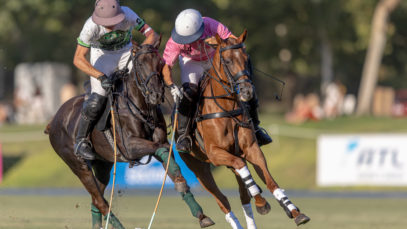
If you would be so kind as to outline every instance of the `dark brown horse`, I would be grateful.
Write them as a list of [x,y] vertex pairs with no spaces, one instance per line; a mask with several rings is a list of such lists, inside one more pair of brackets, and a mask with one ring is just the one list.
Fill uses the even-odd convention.
[[[248,32],[244,32],[238,39],[230,38],[223,40],[217,35],[213,38],[206,41],[217,49],[213,58],[212,66],[207,75],[201,83],[201,96],[198,107],[198,115],[196,119],[197,131],[195,135],[196,143],[192,154],[181,154],[181,156],[190,169],[194,172],[201,183],[216,199],[222,211],[226,214],[230,213],[231,209],[226,197],[221,193],[216,185],[210,172],[209,162],[217,166],[223,165],[232,169],[235,173],[240,187],[241,199],[243,205],[251,202],[249,195],[254,196],[256,207],[263,209],[260,213],[268,213],[264,209],[267,203],[261,195],[261,191],[252,178],[245,161],[250,162],[269,190],[277,199],[290,218],[294,218],[297,225],[305,224],[311,219],[305,215],[293,204],[279,187],[268,170],[266,160],[256,140],[253,127],[244,102],[248,102],[255,95],[250,77],[251,71],[248,66],[249,60],[243,43]],[[240,223],[236,218],[227,220],[233,228],[241,228]],[[248,228],[256,228],[256,226],[248,222]]]
[[[116,159],[120,162],[126,162],[135,163],[144,156],[151,155],[161,162],[164,168],[167,161],[169,146],[167,136],[165,120],[159,106],[163,99],[164,89],[161,74],[163,64],[158,51],[160,40],[153,45],[134,46],[134,52],[132,56],[134,71],[127,75],[125,71],[119,71],[112,75],[115,81],[110,100],[114,109],[114,118],[116,122],[116,131],[118,151]],[[93,161],[85,161],[74,154],[74,141],[77,130],[78,121],[85,95],[81,95],[71,99],[61,106],[51,122],[49,123],[45,132],[49,134],[51,144],[56,152],[70,168],[83,184],[92,197],[91,207],[93,228],[100,228],[102,224],[102,214],[106,217],[109,208],[108,203],[103,196],[105,189],[108,184],[114,160],[114,156],[112,143],[107,136],[112,136],[112,127],[108,128],[103,132],[96,129],[91,133],[90,138],[98,159]],[[169,173],[170,177],[190,209],[193,215],[198,218],[201,227],[206,227],[214,224],[210,218],[205,216],[201,208],[192,195],[174,159],[171,159]],[[124,228],[120,221],[111,213],[109,221],[114,228],[120,229]]]

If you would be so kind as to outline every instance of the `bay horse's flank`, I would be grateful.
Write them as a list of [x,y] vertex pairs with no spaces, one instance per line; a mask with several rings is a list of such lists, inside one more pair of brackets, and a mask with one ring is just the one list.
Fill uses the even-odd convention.
[[[119,70],[115,75],[114,89],[112,96],[114,111],[114,117],[117,124],[116,128],[117,144],[120,154],[118,153],[118,161],[135,163],[144,156],[151,155],[162,163],[164,168],[167,160],[169,147],[165,121],[159,105],[163,99],[164,89],[161,73],[163,63],[158,52],[159,40],[153,45],[147,45],[135,46],[133,57],[134,71],[129,74]],[[91,210],[93,228],[102,228],[102,215],[106,216],[108,212],[108,204],[103,195],[110,178],[110,172],[113,165],[114,158],[112,146],[106,138],[103,132],[95,129],[91,134],[90,138],[97,156],[97,160],[91,161],[85,161],[74,154],[74,141],[77,130],[78,120],[85,95],[81,95],[71,99],[62,105],[44,131],[49,134],[50,141],[56,153],[60,156],[82,183],[92,198]],[[189,207],[194,217],[198,218],[201,227],[206,227],[214,224],[210,218],[204,215],[202,210],[190,191],[174,159],[171,159],[169,175],[176,187]],[[120,221],[111,213],[109,222],[117,229],[124,228]]]

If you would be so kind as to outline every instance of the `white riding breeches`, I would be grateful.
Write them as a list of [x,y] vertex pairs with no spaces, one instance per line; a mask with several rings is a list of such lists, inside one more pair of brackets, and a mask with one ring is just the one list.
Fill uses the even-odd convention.
[[211,68],[211,64],[210,60],[202,61],[197,61],[190,59],[192,58],[181,56],[180,54],[179,58],[179,62],[181,73],[181,83],[192,83],[198,85],[199,81],[202,77],[205,71],[209,70]]
[[[108,51],[100,49],[95,48],[91,48],[90,57],[90,62],[93,67],[102,72],[109,77],[114,71],[121,70],[127,67],[131,73],[133,66],[132,61],[129,62],[128,66],[124,66],[128,63],[129,58],[131,54],[131,50],[126,47],[120,50],[114,51]],[[90,77],[91,88],[91,92],[104,96],[106,95],[106,91],[101,87],[101,83],[98,79],[94,77]]]

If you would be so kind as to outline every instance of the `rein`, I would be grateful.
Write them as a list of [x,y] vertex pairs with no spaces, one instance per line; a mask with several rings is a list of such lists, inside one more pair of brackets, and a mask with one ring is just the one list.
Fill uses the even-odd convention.
[[[215,67],[212,60],[209,56],[207,52],[205,45],[204,47],[205,53],[210,61],[211,64],[216,76],[216,78],[208,72],[205,74],[217,82],[223,87],[227,94],[219,95],[215,95],[213,91],[213,85],[211,84],[211,96],[203,96],[200,98],[207,99],[213,99],[215,103],[223,112],[212,113],[208,114],[200,115],[199,114],[195,121],[200,122],[205,120],[217,118],[228,117],[232,118],[236,121],[239,126],[245,127],[249,127],[250,124],[237,119],[236,116],[247,113],[247,112],[244,106],[242,106],[241,102],[234,97],[239,92],[233,89],[239,84],[245,82],[251,82],[249,79],[239,80],[242,76],[246,75],[250,77],[250,72],[246,69],[239,72],[234,75],[232,75],[227,65],[223,56],[222,57],[222,52],[233,49],[240,49],[244,47],[243,43],[232,45],[221,48],[219,48],[219,53],[220,57],[221,65],[225,72],[229,82],[230,86],[226,85],[218,72]],[[218,102],[217,99],[229,99],[239,103],[240,109],[229,111],[225,110]],[[234,98],[228,98],[232,96]]]
[[[124,104],[131,115],[135,118],[141,121],[148,129],[149,132],[155,129],[157,121],[157,117],[154,113],[157,107],[153,106],[150,106],[146,100],[147,96],[151,93],[147,87],[148,83],[153,76],[156,75],[159,77],[159,73],[155,71],[150,73],[149,76],[144,79],[142,78],[141,67],[143,66],[139,60],[138,60],[141,55],[145,54],[154,53],[158,53],[157,49],[150,45],[143,45],[140,51],[135,54],[130,56],[126,65],[127,67],[132,59],[135,71],[135,81],[137,86],[144,98],[144,101],[148,108],[144,110],[139,108],[129,95],[128,80],[129,73],[127,68],[123,70],[118,71],[114,74],[113,81],[122,81],[123,91],[121,92],[111,92],[112,94],[123,98]],[[117,122],[121,140],[124,148],[126,152],[123,156],[126,160],[131,161],[136,165],[144,164],[148,164],[151,160],[151,154],[145,163],[130,160],[126,155],[129,155],[125,142],[123,135],[123,129],[120,123],[121,122]],[[117,99],[113,99],[113,106],[115,106],[117,111],[119,109]],[[145,46],[148,49],[143,50]]]
[[[220,95],[215,95],[213,89],[213,85],[214,84],[210,83],[211,91],[211,96],[203,96],[200,98],[207,99],[212,99],[215,103],[222,111],[222,112],[211,113],[197,116],[196,122],[200,122],[205,120],[225,117],[232,118],[236,123],[233,130],[233,134],[235,139],[234,143],[235,155],[239,154],[240,150],[238,138],[238,133],[239,127],[247,128],[251,128],[251,119],[247,123],[239,119],[235,116],[244,115],[248,116],[248,112],[246,107],[242,103],[239,99],[236,99],[236,95],[239,94],[239,84],[246,82],[252,83],[250,79],[246,79],[240,80],[242,76],[246,75],[250,78],[251,74],[249,70],[245,69],[236,73],[233,76],[222,54],[224,51],[234,49],[240,49],[244,48],[243,42],[235,45],[230,45],[219,49],[221,67],[224,71],[229,82],[229,86],[225,84],[220,75],[222,73],[218,73],[214,65],[212,60],[208,55],[205,45],[204,48],[205,52],[210,62],[215,73],[216,77],[206,72],[207,76],[219,83],[226,92],[226,94]],[[218,99],[228,99],[233,100],[234,104],[238,103],[239,109],[228,111],[219,104]]]
[[[147,86],[149,82],[153,76],[157,76],[161,81],[160,73],[156,71],[150,73],[146,78],[140,77],[142,74],[139,67],[143,65],[139,62],[139,57],[142,55],[152,53],[156,53],[158,56],[158,50],[151,45],[146,44],[141,46],[142,47],[140,51],[136,52],[135,55],[132,55],[133,64],[135,67],[135,75],[136,83],[138,87],[141,91],[144,97],[148,97],[146,96],[152,93],[151,92],[148,88]],[[147,47],[147,50],[143,50],[144,47]]]

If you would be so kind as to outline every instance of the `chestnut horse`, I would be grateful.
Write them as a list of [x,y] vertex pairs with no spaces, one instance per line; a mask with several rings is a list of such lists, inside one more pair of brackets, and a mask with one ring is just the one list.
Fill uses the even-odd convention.
[[[254,197],[256,206],[261,213],[268,213],[267,202],[261,195],[261,190],[253,180],[246,164],[246,160],[252,164],[259,176],[267,186],[267,188],[277,199],[289,218],[294,218],[296,225],[306,224],[310,219],[293,204],[279,187],[268,170],[267,163],[263,153],[257,143],[253,127],[245,103],[252,99],[254,95],[248,56],[243,43],[246,38],[247,32],[246,30],[237,39],[231,38],[223,40],[217,35],[206,42],[217,49],[212,60],[212,66],[206,76],[201,82],[201,95],[198,104],[196,123],[195,142],[193,150],[190,154],[181,154],[182,159],[195,174],[201,183],[216,199],[222,211],[226,214],[226,218],[233,228],[242,228],[236,217],[234,217],[226,197],[220,192],[213,179],[210,169],[209,163],[218,166],[223,165],[229,167],[234,171],[240,187],[241,201],[244,206],[250,203],[250,196]],[[247,223],[249,229],[256,228],[252,214]],[[251,207],[247,211],[244,207],[246,219],[251,212]]]
[[[164,168],[167,161],[169,147],[165,121],[159,105],[163,101],[164,89],[161,73],[163,63],[158,51],[160,40],[153,45],[135,45],[132,56],[134,71],[129,74],[122,70],[113,74],[114,85],[113,92],[109,94],[109,100],[114,108],[114,118],[117,124],[116,131],[118,151],[117,156],[117,161],[135,163],[144,156],[151,155],[161,162]],[[110,178],[110,173],[114,160],[113,145],[111,140],[104,133],[112,135],[112,126],[103,132],[96,129],[89,135],[98,159],[92,161],[85,161],[74,154],[74,140],[82,105],[86,95],[81,95],[71,99],[62,105],[44,132],[49,134],[51,144],[56,152],[64,161],[81,181],[92,198],[91,210],[93,228],[102,228],[102,214],[107,217],[109,206],[103,195]],[[175,185],[176,190],[180,192],[184,200],[188,205],[194,217],[198,218],[201,227],[206,227],[214,224],[210,218],[204,215],[202,210],[190,191],[174,159],[170,163],[169,175]],[[114,228],[119,229],[124,228],[116,216],[110,214],[110,222]]]

